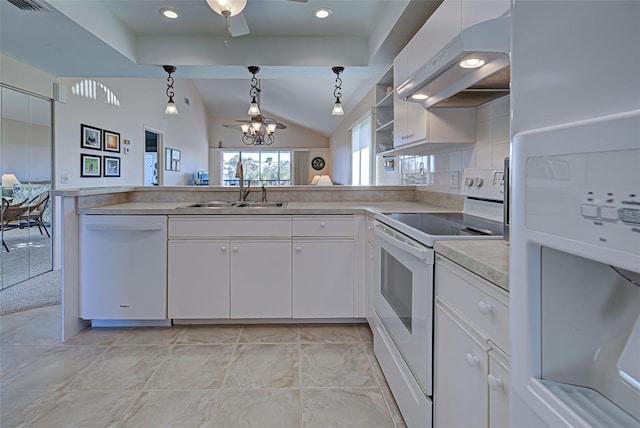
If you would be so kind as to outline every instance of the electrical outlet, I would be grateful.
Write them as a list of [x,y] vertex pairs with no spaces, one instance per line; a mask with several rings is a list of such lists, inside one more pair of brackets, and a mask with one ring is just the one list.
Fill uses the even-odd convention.
[[60,176],[60,180],[61,184],[69,184],[69,175],[66,173],[62,173]]

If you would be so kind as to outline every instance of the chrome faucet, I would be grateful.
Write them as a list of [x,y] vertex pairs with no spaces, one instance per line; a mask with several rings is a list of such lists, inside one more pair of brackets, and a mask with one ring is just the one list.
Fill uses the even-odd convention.
[[267,202],[267,190],[263,183],[262,188],[262,203]]
[[238,178],[239,180],[240,193],[239,198],[240,201],[245,201],[251,190],[250,189],[251,181],[248,182],[247,190],[244,189],[244,179],[243,166],[241,161],[238,161],[236,165],[235,178]]

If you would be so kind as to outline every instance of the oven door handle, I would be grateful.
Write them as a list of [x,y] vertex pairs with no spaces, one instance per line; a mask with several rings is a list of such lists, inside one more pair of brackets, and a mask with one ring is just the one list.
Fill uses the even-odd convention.
[[389,244],[394,246],[401,250],[409,253],[421,260],[428,260],[429,249],[425,248],[417,248],[408,244],[389,235],[377,229],[374,231],[376,236],[382,239]]

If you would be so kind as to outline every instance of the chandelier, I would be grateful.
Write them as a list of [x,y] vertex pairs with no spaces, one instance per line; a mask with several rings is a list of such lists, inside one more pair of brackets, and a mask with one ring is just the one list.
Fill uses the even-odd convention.
[[259,105],[260,99],[260,81],[256,78],[256,74],[261,70],[256,66],[249,66],[248,69],[253,76],[251,80],[251,87],[249,93],[251,101],[248,113],[251,117],[251,121],[245,121],[240,126],[242,133],[242,142],[246,145],[260,146],[273,144],[275,140],[275,133],[276,129],[283,129],[287,128],[283,124],[277,123],[275,119],[264,117],[261,113]]

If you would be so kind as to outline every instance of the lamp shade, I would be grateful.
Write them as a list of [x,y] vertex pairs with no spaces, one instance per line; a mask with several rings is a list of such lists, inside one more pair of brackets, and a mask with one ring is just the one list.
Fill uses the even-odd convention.
[[333,184],[331,178],[327,175],[322,175],[316,184],[319,186],[332,186]]
[[175,103],[172,98],[168,101],[168,102],[164,113],[167,115],[178,115],[179,113]]
[[336,116],[337,115],[344,115],[344,110],[342,106],[341,102],[337,101],[334,105],[332,112],[332,115]]
[[7,174],[3,174],[1,180],[1,186],[4,187],[12,187],[12,186],[17,184],[21,184],[20,182],[14,174],[8,173]]
[[314,175],[314,176],[310,184],[313,185],[317,185],[318,182],[320,178],[320,175]]
[[230,16],[234,16],[242,12],[246,5],[247,0],[206,0],[207,4],[217,13],[224,16],[224,12],[228,12]]

